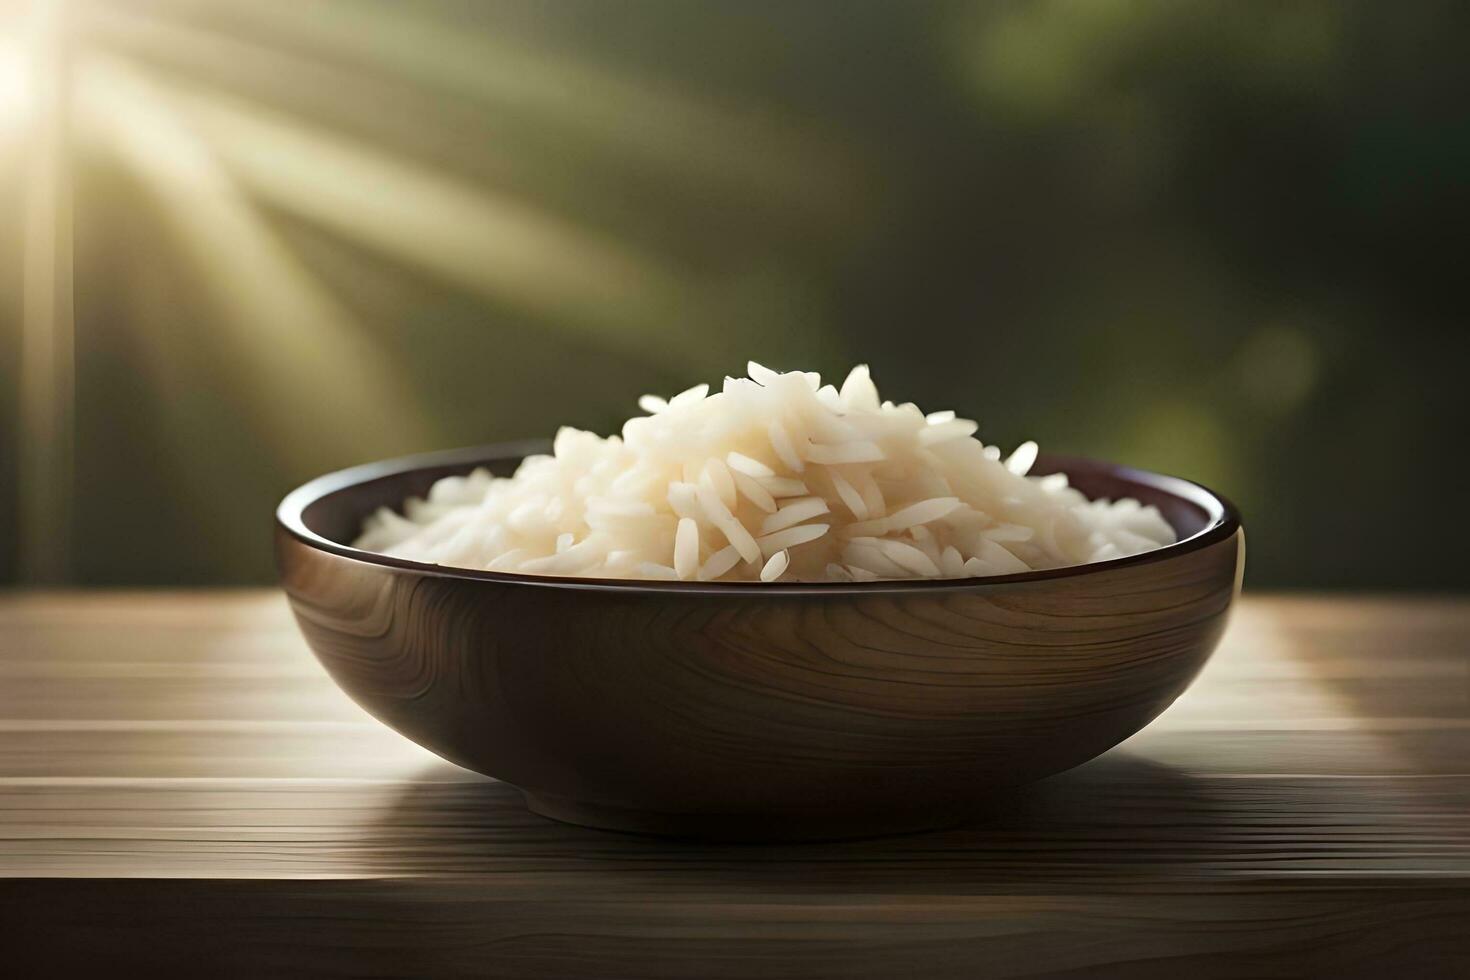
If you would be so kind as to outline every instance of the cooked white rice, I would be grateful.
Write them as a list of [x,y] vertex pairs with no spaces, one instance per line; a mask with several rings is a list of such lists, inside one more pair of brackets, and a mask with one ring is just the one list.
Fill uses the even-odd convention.
[[974,438],[978,424],[947,411],[924,414],[913,403],[882,402],[865,366],[855,367],[838,390],[810,372],[778,373],[752,362],[748,379],[727,378],[719,394],[701,384],[668,399],[646,394],[637,403],[648,415],[627,421],[619,438],[561,428],[551,454],[527,457],[511,478],[494,478],[485,469],[435,482],[426,499],[409,498],[401,515],[384,507],[367,519],[354,547],[418,561],[466,568],[548,575],[710,581],[861,581],[998,575],[1106,560],[1153,549],[1175,541],[1174,532],[1157,510],[1130,499],[1089,501],[1060,474],[1028,478],[1037,444],[1026,441],[1007,456]]

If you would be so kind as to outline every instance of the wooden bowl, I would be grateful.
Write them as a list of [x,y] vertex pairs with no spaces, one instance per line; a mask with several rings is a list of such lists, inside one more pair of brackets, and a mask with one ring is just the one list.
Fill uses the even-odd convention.
[[484,447],[375,463],[318,478],[288,495],[277,511],[276,546],[281,579],[307,641],[340,687],[375,717],[450,761],[520,787],[531,810],[564,821],[609,829],[712,839],[836,839],[954,825],[978,813],[997,792],[1081,764],[1138,731],[1178,697],[1202,667],[1221,634],[1243,570],[1243,531],[1231,504],[1197,484],[1089,460],[1043,457],[1034,472],[1064,472],[1088,497],[1130,497],[1158,506],[1181,541],[1148,554],[1071,568],[978,579],[852,584],[744,584],[582,579],[448,569],[350,548],[364,515],[426,491],[434,480],[484,465],[505,474],[542,443]]

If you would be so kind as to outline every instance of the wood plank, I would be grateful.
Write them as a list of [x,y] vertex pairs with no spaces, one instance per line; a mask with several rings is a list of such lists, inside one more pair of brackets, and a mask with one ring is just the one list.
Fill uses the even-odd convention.
[[917,899],[874,894],[831,897],[740,895],[721,890],[695,901],[634,903],[560,889],[511,889],[443,882],[323,881],[257,882],[99,881],[82,891],[58,881],[0,883],[0,917],[14,937],[64,937],[65,942],[8,944],[5,961],[21,975],[91,974],[101,967],[124,974],[198,975],[204,968],[234,976],[597,978],[601,980],[696,977],[706,980],[809,978],[1100,978],[1379,977],[1454,978],[1470,970],[1470,894],[1463,889],[1383,886],[1351,878],[1328,888],[1285,887],[1275,882],[1225,882],[1206,894],[1191,886],[1142,886],[1104,897],[982,895]]

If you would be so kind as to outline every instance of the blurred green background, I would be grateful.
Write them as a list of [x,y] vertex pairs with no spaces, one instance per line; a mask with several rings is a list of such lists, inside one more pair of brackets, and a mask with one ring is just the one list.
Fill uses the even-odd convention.
[[[635,410],[635,397],[740,372],[746,359],[837,374],[867,360],[886,396],[979,418],[986,441],[1095,455],[1193,477],[1234,498],[1248,518],[1251,586],[1463,590],[1470,582],[1459,457],[1468,425],[1465,259],[1470,200],[1464,4],[1146,0],[880,3],[653,0],[497,2],[0,1],[0,522],[0,581],[189,585],[270,581],[270,511],[286,489],[327,469],[411,451],[551,433],[562,421],[607,433]],[[25,343],[75,329],[74,379],[27,385]],[[50,222],[62,241],[53,271],[74,302],[37,313],[38,231]],[[36,62],[33,19],[49,5],[52,59]],[[23,537],[37,512],[60,529],[57,549]],[[37,191],[50,173],[71,195]]]

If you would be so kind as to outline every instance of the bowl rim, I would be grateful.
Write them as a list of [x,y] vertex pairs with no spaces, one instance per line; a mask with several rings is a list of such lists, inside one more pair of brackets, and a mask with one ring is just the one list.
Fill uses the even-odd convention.
[[1043,461],[1064,473],[1070,466],[1099,467],[1111,475],[1182,499],[1206,511],[1207,524],[1191,536],[1149,552],[1096,562],[1005,575],[949,579],[882,580],[871,582],[711,582],[558,576],[470,569],[413,561],[356,548],[325,538],[305,525],[304,510],[326,496],[366,482],[424,469],[484,464],[546,452],[551,444],[546,440],[520,440],[421,453],[362,464],[318,476],[288,493],[275,510],[277,528],[310,548],[395,572],[541,588],[715,596],[778,595],[866,596],[918,591],[965,592],[1076,577],[1167,561],[1232,538],[1242,528],[1239,512],[1227,498],[1200,484],[1185,479],[1082,456],[1043,454]]

